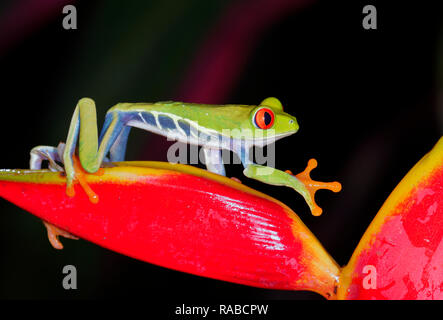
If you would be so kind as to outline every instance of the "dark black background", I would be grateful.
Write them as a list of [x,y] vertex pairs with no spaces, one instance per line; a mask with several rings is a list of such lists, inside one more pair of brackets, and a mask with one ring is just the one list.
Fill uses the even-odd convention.
[[[276,96],[281,100],[287,112],[296,116],[301,130],[295,135],[277,142],[277,168],[301,172],[310,158],[317,158],[319,166],[312,175],[320,180],[339,180],[343,186],[341,194],[320,191],[316,201],[325,209],[322,217],[312,217],[305,203],[289,189],[265,186],[242,177],[240,166],[228,166],[228,175],[240,177],[243,182],[284,202],[298,214],[341,266],[346,264],[361,236],[391,191],[411,167],[436,143],[443,130],[442,94],[443,42],[443,11],[438,1],[426,4],[385,1],[321,1],[304,6],[265,30],[222,103],[257,104],[265,97]],[[137,52],[138,39],[144,33],[121,35],[123,24],[131,19],[123,15],[113,20],[101,19],[100,10],[107,6],[107,2],[76,1],[80,29],[67,31],[61,27],[62,15],[56,15],[0,52],[1,102],[1,168],[27,168],[29,149],[38,144],[54,145],[65,139],[76,100],[83,96],[93,96],[99,107],[99,128],[107,108],[120,101],[156,101],[175,98],[182,74],[207,29],[212,25],[210,19],[203,20],[204,27],[182,25],[183,34],[174,34],[174,30],[163,33],[164,37],[153,44],[154,53],[144,56],[147,60],[139,66],[147,77],[134,76],[121,70],[133,68],[131,55],[114,57],[112,62],[97,67],[95,62],[110,59],[106,52],[118,40],[122,49]],[[264,290],[199,277],[169,270],[129,258],[84,241],[62,240],[66,248],[60,253],[50,247],[40,220],[3,200],[0,204],[0,298],[113,298],[120,297],[186,300],[236,298],[263,299],[322,299],[314,293]],[[149,156],[149,146],[167,143],[164,139],[142,132],[134,132],[130,138],[128,160],[167,159],[156,150]],[[192,9],[179,13],[186,22],[199,18],[200,5],[217,18],[226,8],[226,3],[209,5],[194,0]],[[61,268],[72,263],[79,271],[78,290],[63,291]],[[363,30],[362,25],[362,9],[365,4],[375,4],[378,14],[378,30]],[[181,42],[175,54],[170,44],[187,35],[189,46]],[[126,45],[124,40],[132,35],[136,40]]]

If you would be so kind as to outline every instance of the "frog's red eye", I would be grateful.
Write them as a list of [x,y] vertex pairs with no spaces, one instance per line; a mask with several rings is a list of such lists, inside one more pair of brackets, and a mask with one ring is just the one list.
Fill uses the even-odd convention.
[[274,114],[272,110],[267,108],[260,108],[255,114],[253,118],[255,126],[258,128],[263,129],[267,129],[271,128],[274,122]]

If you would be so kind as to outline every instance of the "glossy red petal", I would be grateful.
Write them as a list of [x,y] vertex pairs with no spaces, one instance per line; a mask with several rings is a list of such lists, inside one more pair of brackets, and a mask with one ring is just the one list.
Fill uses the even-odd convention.
[[10,171],[0,173],[0,195],[37,216],[77,236],[126,255],[158,265],[194,274],[237,283],[266,288],[315,291],[328,298],[334,298],[340,269],[309,230],[288,207],[276,200],[232,180],[193,167],[163,163],[134,163],[120,163],[117,167],[105,168],[102,175],[87,175],[87,181],[99,198],[98,204],[92,204],[79,185],[75,186],[76,196],[72,198],[66,197],[64,179],[61,174],[42,171]]

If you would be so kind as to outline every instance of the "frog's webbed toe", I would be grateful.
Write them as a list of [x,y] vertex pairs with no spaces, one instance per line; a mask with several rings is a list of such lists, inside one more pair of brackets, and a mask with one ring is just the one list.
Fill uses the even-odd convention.
[[315,201],[315,194],[318,190],[322,189],[326,189],[335,192],[339,192],[342,187],[340,183],[336,181],[332,182],[326,182],[316,181],[311,178],[310,174],[313,169],[317,167],[317,161],[314,159],[310,159],[305,170],[298,174],[294,175],[290,170],[286,170],[285,172],[295,177],[303,183],[309,194],[311,201],[312,202],[307,204],[310,205],[311,211],[314,216],[320,216],[323,210],[319,207]]

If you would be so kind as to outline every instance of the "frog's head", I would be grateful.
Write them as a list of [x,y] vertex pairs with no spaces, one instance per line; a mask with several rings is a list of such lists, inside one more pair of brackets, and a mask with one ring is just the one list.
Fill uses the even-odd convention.
[[248,119],[245,119],[243,125],[242,124],[243,129],[248,129],[253,134],[246,138],[253,139],[253,144],[256,145],[262,146],[297,132],[299,128],[296,118],[284,112],[283,107],[280,101],[273,97],[271,97],[264,100],[256,107],[251,110]]

